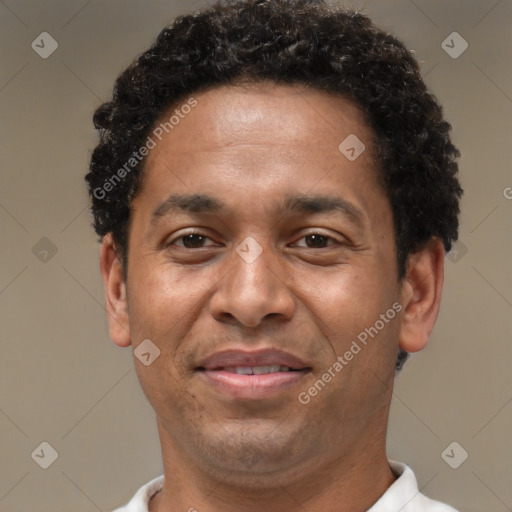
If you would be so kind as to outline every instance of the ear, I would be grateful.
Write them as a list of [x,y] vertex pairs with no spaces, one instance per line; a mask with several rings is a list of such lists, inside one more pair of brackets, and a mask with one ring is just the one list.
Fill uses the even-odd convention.
[[407,262],[407,270],[403,282],[401,300],[403,311],[399,337],[399,346],[407,352],[416,352],[424,348],[427,344],[439,312],[444,276],[444,248],[440,239],[432,238],[423,249],[409,256]]
[[127,303],[126,283],[124,282],[123,270],[116,246],[110,233],[103,237],[100,255],[100,267],[105,291],[106,307],[109,325],[109,331],[112,341],[117,345],[121,347],[126,347],[130,345],[131,341],[129,329],[129,319]]

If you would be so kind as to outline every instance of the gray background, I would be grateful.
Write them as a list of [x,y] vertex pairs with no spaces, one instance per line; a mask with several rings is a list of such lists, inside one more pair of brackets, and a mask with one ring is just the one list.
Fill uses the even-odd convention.
[[[109,341],[98,261],[100,247],[92,230],[83,178],[96,137],[91,120],[93,109],[108,98],[116,75],[139,53],[148,47],[162,27],[179,14],[204,4],[198,1],[6,0],[0,3],[0,102],[1,130],[0,225],[2,245],[0,272],[0,511],[105,512],[127,501],[139,486],[163,471],[153,412],[139,389],[129,349],[121,350]],[[511,330],[512,286],[511,259],[512,206],[512,174],[510,170],[512,121],[511,1],[389,0],[345,3],[367,11],[378,24],[400,36],[418,55],[426,82],[444,106],[447,119],[454,125],[453,139],[462,152],[461,179],[465,194],[462,206],[460,242],[448,260],[442,311],[428,347],[409,362],[396,384],[390,419],[389,457],[411,464],[425,493],[465,511],[512,511],[512,442]],[[30,46],[43,30],[58,42],[58,50],[44,60]],[[470,456],[458,469],[452,469],[440,454],[455,440]],[[470,44],[459,58],[451,58],[440,44],[455,30]],[[31,454],[45,440],[59,453],[49,469],[42,469]],[[459,447],[448,451],[450,462],[460,462],[463,453]]]

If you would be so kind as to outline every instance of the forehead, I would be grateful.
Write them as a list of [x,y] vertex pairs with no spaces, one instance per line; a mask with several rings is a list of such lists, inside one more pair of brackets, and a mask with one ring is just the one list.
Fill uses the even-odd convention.
[[[372,156],[373,136],[359,108],[344,97],[302,87],[261,83],[241,86],[221,86],[198,94],[174,106],[161,117],[151,134],[156,144],[147,156],[141,193],[154,204],[163,201],[173,192],[183,194],[207,193],[214,196],[224,195],[225,200],[253,193],[263,199],[299,193],[303,195],[314,188],[316,193],[327,194],[340,185],[353,195],[357,188],[376,187],[376,175]],[[351,160],[339,149],[345,140],[362,142],[365,149],[357,159]]]
[[[255,146],[269,143],[268,133],[272,134],[272,145],[290,145],[299,142],[309,148],[329,147],[332,151],[334,142],[340,142],[349,134],[357,134],[368,142],[372,139],[372,131],[365,121],[362,113],[358,106],[342,96],[297,85],[281,85],[263,82],[251,84],[219,86],[201,93],[195,96],[196,107],[189,109],[186,105],[186,100],[174,106],[162,116],[156,127],[163,126],[166,133],[162,134],[168,146],[178,146],[183,142],[189,142],[205,149],[225,148],[241,145]],[[159,147],[148,156],[148,164],[160,154]],[[176,124],[166,130],[164,123],[172,118]],[[189,113],[178,118],[175,114],[184,109]],[[165,136],[173,133],[172,139]],[[164,145],[159,144],[160,151]]]

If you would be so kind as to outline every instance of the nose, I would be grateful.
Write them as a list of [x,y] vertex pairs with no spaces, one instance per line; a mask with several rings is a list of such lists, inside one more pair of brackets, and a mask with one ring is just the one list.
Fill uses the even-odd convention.
[[295,309],[295,302],[291,292],[285,283],[286,277],[283,272],[283,265],[279,265],[278,256],[268,248],[262,251],[253,261],[244,258],[234,251],[228,263],[229,269],[220,282],[210,302],[211,315],[217,320],[223,322],[236,322],[246,327],[256,328],[267,318],[278,317],[284,320],[290,320],[293,316]]

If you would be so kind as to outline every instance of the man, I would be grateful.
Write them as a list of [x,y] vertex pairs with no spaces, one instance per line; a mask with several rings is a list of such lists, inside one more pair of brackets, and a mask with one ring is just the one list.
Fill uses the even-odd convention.
[[101,136],[86,177],[92,199],[95,229],[102,239],[101,265],[111,337],[116,345],[134,348],[134,364],[143,389],[156,414],[165,474],[142,487],[122,512],[222,511],[445,512],[455,510],[420,494],[412,469],[386,458],[385,440],[393,380],[409,352],[420,351],[427,343],[439,310],[445,253],[457,237],[460,189],[456,176],[458,151],[449,140],[449,128],[436,101],[426,90],[416,62],[400,41],[376,28],[367,17],[319,1],[297,0],[221,2],[195,15],[180,17],[117,80],[112,100],[99,108],[93,118]]

